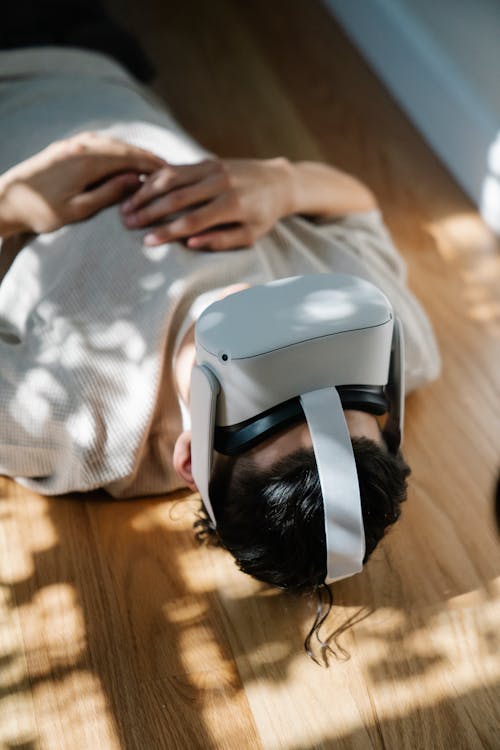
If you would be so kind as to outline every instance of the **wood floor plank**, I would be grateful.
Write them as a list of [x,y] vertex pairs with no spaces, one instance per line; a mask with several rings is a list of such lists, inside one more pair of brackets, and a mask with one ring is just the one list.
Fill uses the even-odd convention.
[[322,633],[335,653],[328,671],[308,661],[301,646],[315,614],[315,599],[272,592],[239,572],[222,549],[197,548],[191,529],[196,502],[189,497],[114,502],[101,494],[50,499],[31,494],[8,480],[0,481],[0,747],[25,749],[132,750],[223,748],[386,750],[497,750],[500,733],[500,549],[493,518],[493,492],[500,460],[500,244],[319,2],[306,0],[201,1],[109,0],[108,7],[142,38],[159,72],[155,86],[188,130],[208,148],[223,155],[324,158],[363,177],[378,195],[384,216],[408,264],[410,284],[428,310],[437,331],[443,359],[442,378],[408,399],[405,451],[413,470],[410,495],[402,517],[361,575],[333,586],[335,607]]
[[[193,550],[192,519],[186,500],[179,511],[177,500],[114,503],[99,496],[47,499],[28,492],[3,479],[4,507],[9,516],[9,538],[3,538],[2,579],[9,585],[12,599],[10,609],[19,614],[25,670],[19,668],[23,687],[31,685],[41,747],[155,747],[235,747],[232,738],[238,736],[241,747],[259,747],[242,687],[220,624],[220,613],[207,582],[203,583],[203,550]],[[192,591],[186,587],[183,565],[197,584]],[[222,712],[227,720],[222,737],[219,718]],[[11,646],[6,655],[15,656]],[[30,708],[24,698],[24,712]]]

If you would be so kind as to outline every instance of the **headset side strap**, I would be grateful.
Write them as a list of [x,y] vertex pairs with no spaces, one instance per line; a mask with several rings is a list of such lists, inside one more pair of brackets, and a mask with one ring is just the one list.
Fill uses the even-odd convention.
[[403,329],[400,319],[396,317],[394,321],[393,338],[392,343],[388,382],[386,389],[389,400],[389,414],[383,432],[385,440],[390,452],[397,453],[403,438],[405,403],[405,372],[404,368],[405,348]]
[[191,450],[192,471],[193,477],[206,509],[214,525],[216,525],[215,517],[209,496],[209,485],[211,473],[217,396],[220,390],[220,385],[211,371],[207,367],[196,365],[192,369],[190,397],[192,423]]
[[398,417],[400,437],[400,443],[403,439],[404,429],[405,403],[405,343],[402,322],[397,316],[395,322],[396,333],[397,338],[395,344],[397,361],[399,366],[397,398],[399,406],[399,413]]

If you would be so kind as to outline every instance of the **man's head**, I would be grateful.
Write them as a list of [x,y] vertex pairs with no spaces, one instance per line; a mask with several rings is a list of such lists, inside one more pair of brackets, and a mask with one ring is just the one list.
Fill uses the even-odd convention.
[[[401,327],[387,298],[372,284],[360,278],[339,274],[313,274],[275,281],[240,291],[209,306],[196,323],[196,363],[192,369],[189,399],[193,428],[194,475],[205,503],[204,531],[210,532],[209,518],[217,521],[217,535],[245,571],[265,581],[290,589],[313,588],[327,580],[337,580],[359,570],[389,524],[395,521],[406,492],[406,477],[410,471],[400,456],[395,456],[402,428],[404,383]],[[187,485],[194,489],[189,433],[181,435],[174,451],[174,466]],[[388,412],[387,435],[393,438],[388,452],[374,415]],[[349,447],[349,436],[354,442],[354,456]],[[214,446],[221,452],[212,460]]]
[[[217,535],[222,543],[234,556],[241,569],[259,579],[280,587],[295,590],[313,589],[321,584],[326,577],[325,530],[322,493],[309,430],[305,422],[300,422],[293,427],[283,430],[238,457],[216,456],[210,484],[210,497],[217,520]],[[396,521],[400,513],[400,503],[406,498],[406,479],[410,471],[400,454],[394,455],[387,451],[375,417],[363,412],[345,410],[345,415],[352,441],[359,482],[366,544],[364,563],[384,534],[385,528]],[[178,439],[174,453],[174,466],[187,485],[195,490],[191,469],[189,433],[183,433]],[[211,525],[207,515],[202,513],[202,526],[209,533]]]

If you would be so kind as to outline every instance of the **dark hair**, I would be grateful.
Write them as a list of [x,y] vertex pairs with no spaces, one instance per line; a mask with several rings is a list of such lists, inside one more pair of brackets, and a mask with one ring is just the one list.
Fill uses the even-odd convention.
[[[322,493],[313,449],[301,449],[285,457],[263,472],[250,455],[241,455],[237,459],[217,456],[209,491],[217,522],[217,531],[212,525],[204,509],[200,511],[195,526],[199,539],[209,539],[219,543],[233,554],[240,569],[260,580],[291,591],[316,591],[324,582],[326,575],[326,545]],[[367,560],[384,534],[386,528],[397,520],[400,514],[400,503],[406,499],[407,479],[410,471],[401,454],[394,455],[372,440],[365,438],[353,438],[352,442],[359,480],[366,549],[363,563]]]

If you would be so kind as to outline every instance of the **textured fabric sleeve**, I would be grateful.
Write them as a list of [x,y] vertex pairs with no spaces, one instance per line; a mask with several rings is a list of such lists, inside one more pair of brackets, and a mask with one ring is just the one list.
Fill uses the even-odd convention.
[[67,420],[69,392],[57,364],[61,352],[56,345],[43,350],[34,330],[40,323],[38,311],[33,310],[33,300],[41,297],[36,273],[38,266],[37,257],[28,251],[23,254],[23,283],[14,283],[11,274],[7,274],[1,283],[0,306],[0,473],[17,478],[21,477],[26,485],[49,494],[87,487],[87,480],[82,474],[82,465],[75,450],[74,439],[82,440],[81,419]]
[[357,257],[365,260],[369,258],[370,266],[375,263],[380,269],[384,268],[387,273],[404,282],[406,281],[407,271],[406,264],[393,242],[379,210],[374,210],[367,212],[350,214],[339,219],[318,219],[312,220],[324,236],[333,236],[341,238],[344,245]]
[[[50,418],[52,409],[57,408],[56,401],[62,394],[62,386],[57,386],[42,368],[37,368],[32,362],[33,366],[27,366],[25,376],[21,381],[17,379],[11,369],[3,364],[0,373],[0,417],[1,423],[0,446],[0,473],[12,477],[24,477],[26,484],[30,485],[29,479],[36,480],[36,489],[50,493],[66,492],[72,486],[85,488],[84,478],[76,478],[70,438],[68,432],[61,430],[61,424],[54,423]],[[68,479],[72,475],[73,480],[65,484],[48,486],[54,475],[56,464],[65,465]],[[13,357],[13,345],[2,342],[0,346],[0,356],[4,364],[6,360],[19,361],[19,356]]]
[[87,221],[33,239],[16,258],[0,287],[0,471],[47,495],[90,490],[130,474],[137,445],[146,431],[157,392],[165,318],[165,279],[162,273],[152,288],[149,283],[152,272],[159,273],[158,254],[150,258],[142,249],[136,234],[123,228],[117,209],[111,207]]

